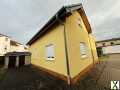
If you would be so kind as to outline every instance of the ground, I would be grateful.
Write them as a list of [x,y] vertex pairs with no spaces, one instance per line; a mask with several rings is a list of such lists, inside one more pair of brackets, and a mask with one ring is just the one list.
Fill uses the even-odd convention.
[[108,61],[106,58],[106,60],[107,62],[105,63],[107,63],[104,70],[98,82],[100,84],[103,86],[111,88],[110,87],[110,81],[115,80],[120,81],[120,54],[113,54],[109,55]]
[[33,66],[23,67],[18,69],[18,68],[9,69],[5,71],[5,74],[2,74],[2,79],[0,79],[0,90],[110,90],[110,81],[113,80],[120,80],[120,54],[114,54],[110,55],[99,63],[93,67],[94,68],[83,77],[74,85],[70,86],[68,86],[65,82],[53,77],[54,76],[49,75],[46,73],[39,70]]

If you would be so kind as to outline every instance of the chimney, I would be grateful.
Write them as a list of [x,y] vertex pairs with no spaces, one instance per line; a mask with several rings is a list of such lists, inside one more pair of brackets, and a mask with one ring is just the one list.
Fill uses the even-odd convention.
[[83,3],[84,0],[64,0],[65,3],[64,4],[65,6],[68,5],[80,3]]
[[71,4],[71,1],[69,0],[65,0],[64,3],[65,1],[64,5],[66,6]]

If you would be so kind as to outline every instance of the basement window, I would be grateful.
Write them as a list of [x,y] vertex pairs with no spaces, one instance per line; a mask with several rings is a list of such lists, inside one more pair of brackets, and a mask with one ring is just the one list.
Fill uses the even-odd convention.
[[54,45],[52,44],[48,44],[50,45],[46,45],[46,59],[49,60],[54,60],[55,59],[54,50]]
[[80,54],[82,58],[83,58],[87,57],[87,53],[86,44],[83,42],[81,42],[80,45]]

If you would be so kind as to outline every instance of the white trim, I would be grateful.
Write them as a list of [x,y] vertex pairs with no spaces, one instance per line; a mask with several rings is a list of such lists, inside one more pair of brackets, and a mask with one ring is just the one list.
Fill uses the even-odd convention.
[[[46,60],[51,61],[55,60],[55,51],[54,51],[54,45],[53,44],[49,44],[45,46],[45,54],[46,54]],[[50,51],[47,50],[50,49]],[[50,54],[50,52],[53,54]],[[50,48],[51,47],[51,48]],[[50,54],[50,55],[49,55]]]
[[46,58],[47,61],[51,61],[55,60],[55,58]]
[[86,58],[88,56],[87,53],[87,47],[85,42],[80,42],[80,57],[82,58]]

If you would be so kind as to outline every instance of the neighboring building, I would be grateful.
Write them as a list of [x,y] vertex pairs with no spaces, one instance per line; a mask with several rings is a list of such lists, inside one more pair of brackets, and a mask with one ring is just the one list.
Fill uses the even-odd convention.
[[3,59],[4,61],[4,68],[7,68],[5,69],[10,68],[20,67],[26,65],[30,65],[31,63],[31,53],[29,52],[10,52],[5,54],[5,58]]
[[16,66],[17,67],[22,65],[26,65],[30,64],[30,59],[31,53],[28,52],[28,48],[25,46],[13,40],[9,37],[5,35],[1,34],[0,35],[0,67],[1,65],[4,66],[6,68],[11,67],[15,67]]
[[11,52],[27,52],[28,50],[29,49],[25,46],[13,40],[9,37],[5,35],[1,34],[0,35],[0,56],[4,56],[6,53]]
[[33,65],[35,65],[40,68],[40,69],[49,73],[64,80],[68,82],[68,84],[73,83],[74,83],[79,79],[81,75],[89,70],[93,65],[94,62],[95,64],[98,60],[98,58],[97,56],[95,42],[94,38],[91,34],[91,28],[85,13],[81,4],[74,4],[76,5],[65,6],[60,9],[48,22],[31,40],[26,44],[29,45],[29,49],[32,54],[31,60]]
[[11,40],[10,43],[10,52],[27,52],[28,51],[28,47],[21,44],[15,41]]
[[0,34],[0,56],[4,56],[6,53],[10,51],[10,38],[8,36]]
[[120,53],[120,38],[113,38],[111,39],[103,40],[95,42],[97,43],[97,49],[101,52],[103,52],[100,54],[107,54]]

